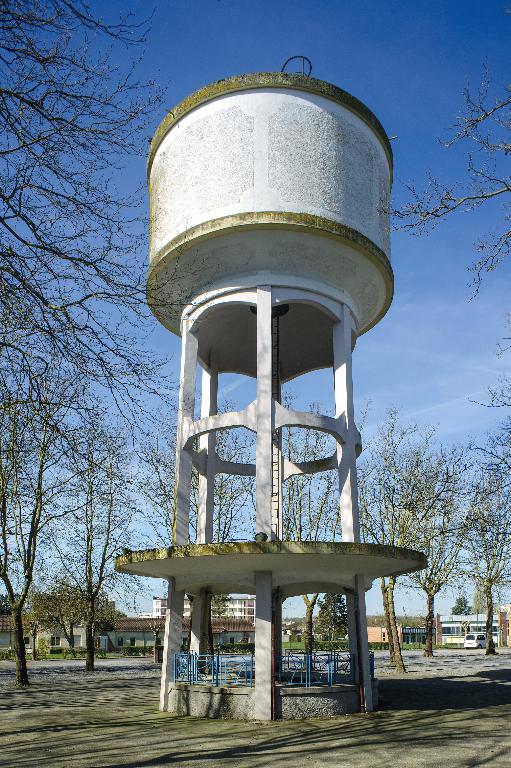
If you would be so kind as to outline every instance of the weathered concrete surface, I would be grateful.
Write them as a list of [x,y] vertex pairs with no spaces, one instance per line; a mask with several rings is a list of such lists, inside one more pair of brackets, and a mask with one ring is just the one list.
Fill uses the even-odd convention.
[[[51,676],[35,675],[33,687],[27,692],[4,687],[0,694],[0,767],[69,768],[185,766],[191,768],[216,768],[224,765],[239,768],[323,768],[339,765],[356,768],[380,766],[419,768],[448,764],[449,768],[511,765],[511,655],[505,652],[490,660],[479,653],[441,655],[423,664],[418,654],[407,654],[412,669],[422,669],[406,676],[385,675],[381,657],[377,658],[376,672],[380,678],[380,693],[386,708],[377,713],[311,721],[262,723],[198,720],[158,712],[158,677],[142,664],[138,672],[133,664],[123,676],[121,667],[109,677],[105,671],[96,678],[70,673]],[[0,673],[12,666],[0,662]]]
[[248,720],[253,719],[255,689],[243,686],[220,687],[203,685],[196,686],[180,683],[175,683],[170,686],[168,711],[180,715],[190,715],[198,717],[219,718],[229,718],[237,720]]

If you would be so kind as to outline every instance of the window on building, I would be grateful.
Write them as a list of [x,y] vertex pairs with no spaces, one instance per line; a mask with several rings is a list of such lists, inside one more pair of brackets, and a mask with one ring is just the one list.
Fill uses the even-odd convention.
[[118,648],[123,646],[123,637],[119,637],[117,641]]
[[77,648],[81,646],[81,635],[73,635],[74,643],[74,647]]
[[30,637],[28,636],[24,636],[24,642],[25,646],[29,646],[30,644]]
[[51,636],[50,641],[50,646],[61,646],[61,637],[59,636]]
[[132,647],[136,645],[136,638],[132,637],[130,639],[130,646],[132,646]]
[[234,637],[230,637],[229,641],[231,645],[232,644],[234,643]]

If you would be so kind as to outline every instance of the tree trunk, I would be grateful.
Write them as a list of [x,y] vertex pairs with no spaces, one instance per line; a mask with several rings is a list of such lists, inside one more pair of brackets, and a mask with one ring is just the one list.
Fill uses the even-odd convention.
[[207,591],[205,598],[208,602],[206,607],[208,618],[208,639],[209,653],[212,654],[214,653],[214,641],[213,637],[212,616],[212,594]]
[[69,647],[71,651],[72,656],[75,657],[75,650],[74,629],[74,624],[70,622],[69,629],[69,634],[68,641]]
[[314,642],[313,629],[313,613],[318,597],[318,593],[315,593],[310,600],[305,594],[303,597],[306,604],[306,610],[304,632],[304,649],[306,654],[311,654],[313,651]]
[[425,627],[425,640],[424,657],[433,657],[433,638],[434,616],[434,594],[427,593],[427,609]]
[[388,580],[387,595],[389,614],[392,636],[394,651],[394,657],[393,661],[397,672],[406,673],[406,670],[402,656],[394,604],[394,599],[395,577],[390,576]]
[[15,685],[19,687],[25,687],[29,685],[28,672],[26,656],[26,650],[24,640],[24,635],[21,609],[17,609],[12,612],[12,618],[14,625],[14,649],[16,665],[16,672]]
[[493,638],[493,599],[491,586],[487,586],[484,591],[486,602],[486,655],[496,655],[496,650]]
[[388,586],[385,581],[385,577],[381,577],[381,587],[385,619],[386,630],[388,642],[390,662],[394,663],[394,647],[390,617],[390,613],[388,601]]
[[38,628],[36,623],[32,623],[31,627],[32,651],[32,660],[37,660],[37,634]]
[[93,616],[89,616],[86,620],[85,630],[86,650],[86,657],[85,672],[94,672],[95,658],[94,618]]

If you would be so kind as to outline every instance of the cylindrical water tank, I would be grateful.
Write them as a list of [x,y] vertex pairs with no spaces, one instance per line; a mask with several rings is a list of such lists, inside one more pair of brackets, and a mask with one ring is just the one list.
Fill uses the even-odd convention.
[[389,259],[389,223],[388,204],[392,178],[392,151],[383,127],[367,107],[351,95],[326,82],[299,75],[279,73],[257,73],[224,79],[195,92],[172,110],[157,129],[150,148],[148,167],[151,203],[151,226],[148,298],[154,312],[163,324],[178,334],[181,315],[188,304],[198,305],[206,297],[257,284],[288,285],[313,289],[350,305],[361,334],[383,317],[392,299],[393,277]]

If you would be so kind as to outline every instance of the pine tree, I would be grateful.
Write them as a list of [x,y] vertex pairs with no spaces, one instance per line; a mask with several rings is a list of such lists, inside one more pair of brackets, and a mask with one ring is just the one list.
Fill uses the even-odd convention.
[[320,603],[319,613],[316,621],[316,633],[324,640],[331,641],[335,639],[343,638],[347,633],[347,612],[345,599],[343,594],[326,593],[323,599]]
[[453,615],[468,615],[472,613],[472,609],[465,595],[459,595],[456,599],[455,603],[451,610]]

